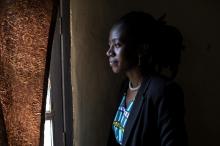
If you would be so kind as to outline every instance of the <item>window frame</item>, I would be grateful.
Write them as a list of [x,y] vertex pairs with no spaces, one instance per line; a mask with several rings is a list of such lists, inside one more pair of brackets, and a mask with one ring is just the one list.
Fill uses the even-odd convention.
[[[69,146],[73,145],[73,110],[72,95],[71,76],[70,53],[70,13],[69,0],[55,0],[54,3],[52,20],[51,21],[51,28],[48,41],[48,48],[46,68],[45,75],[44,93],[44,97],[46,97],[48,83],[48,78],[50,75],[51,89],[51,98],[52,114],[47,114],[45,110],[46,98],[45,99],[43,105],[44,116],[42,119],[43,124],[48,118],[52,118],[53,128],[53,146]],[[44,125],[41,129],[41,145],[43,145],[44,129]]]

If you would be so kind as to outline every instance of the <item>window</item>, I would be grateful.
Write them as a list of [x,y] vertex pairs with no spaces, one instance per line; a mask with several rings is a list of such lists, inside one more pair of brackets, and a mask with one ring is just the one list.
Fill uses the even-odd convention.
[[72,107],[72,99],[70,71],[70,33],[69,24],[70,26],[69,17],[69,1],[64,0],[60,0],[60,1],[55,8],[57,8],[56,15],[53,16],[52,21],[54,18],[54,24],[50,25],[54,25],[52,47],[47,49],[51,49],[50,54],[50,61],[49,74],[47,95],[45,113],[44,136],[44,146],[69,146],[73,145],[73,138],[72,133],[73,129],[72,112],[73,108]]
[[46,101],[45,116],[45,120],[44,135],[44,145],[47,146],[53,146],[53,119],[52,121],[53,117],[52,109],[51,100],[51,95],[50,97],[51,87],[50,78],[48,79],[48,83],[47,96]]

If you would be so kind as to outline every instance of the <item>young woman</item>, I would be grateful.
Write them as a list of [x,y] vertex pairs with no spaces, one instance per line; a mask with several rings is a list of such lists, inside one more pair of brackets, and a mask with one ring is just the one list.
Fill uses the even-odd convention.
[[167,25],[161,20],[156,20],[149,14],[142,12],[130,12],[117,21],[113,26],[110,32],[109,39],[109,48],[106,54],[109,59],[109,63],[114,73],[120,73],[125,74],[127,78],[123,84],[119,97],[120,101],[111,127],[111,131],[107,145],[108,146],[186,146],[187,142],[184,121],[184,106],[183,93],[181,89],[173,80],[177,73],[177,68],[180,61],[180,55],[183,48],[182,41],[182,37],[180,33],[176,28]]

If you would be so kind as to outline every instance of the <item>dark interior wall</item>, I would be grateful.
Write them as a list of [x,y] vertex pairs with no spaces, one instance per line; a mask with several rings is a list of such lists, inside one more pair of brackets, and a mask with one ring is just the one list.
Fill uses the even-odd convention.
[[218,1],[212,0],[207,1],[203,0],[181,0],[177,1],[173,0],[164,1],[160,0],[149,1],[139,0],[135,1],[129,0],[123,0],[119,1],[115,0],[98,0],[94,1],[84,0],[71,0],[72,24],[72,71],[74,118],[74,141],[77,146],[99,146],[103,146],[106,140],[109,129],[110,121],[113,115],[113,109],[117,96],[118,89],[121,79],[111,73],[105,53],[108,41],[108,32],[113,22],[122,15],[132,10],[142,10],[150,13],[157,18],[165,13],[167,14],[166,22],[179,28],[183,35],[186,48],[183,54],[179,72],[177,80],[183,88],[185,93],[186,115],[186,122],[190,145],[211,146],[215,146],[220,145],[218,138],[220,137],[220,110],[218,106],[220,102],[219,84],[220,80],[220,60],[219,56],[220,52],[220,45],[218,41],[220,37],[220,5]]

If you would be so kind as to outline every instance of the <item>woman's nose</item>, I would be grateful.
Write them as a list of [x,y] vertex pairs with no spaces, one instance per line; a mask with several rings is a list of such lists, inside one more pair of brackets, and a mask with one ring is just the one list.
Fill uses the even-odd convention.
[[112,48],[110,46],[108,50],[106,53],[106,54],[108,57],[112,55]]

